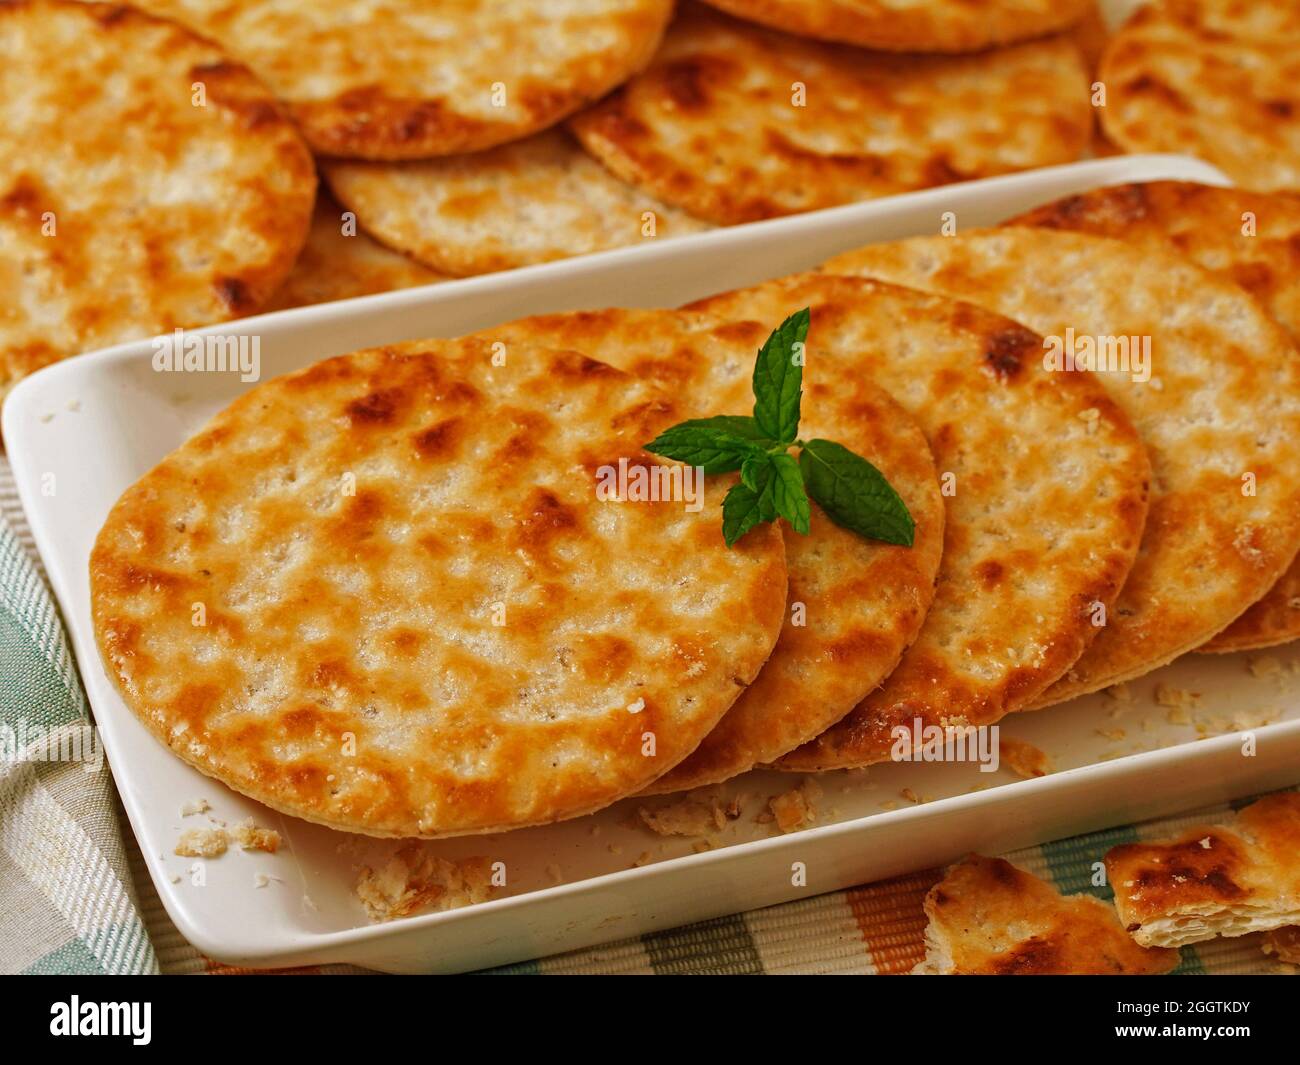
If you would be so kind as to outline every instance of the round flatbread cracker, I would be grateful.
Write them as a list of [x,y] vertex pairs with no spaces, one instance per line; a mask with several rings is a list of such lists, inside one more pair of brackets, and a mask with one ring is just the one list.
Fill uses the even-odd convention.
[[[1154,182],[1103,188],[1048,204],[1008,223],[1080,231],[1118,238],[1138,246],[1174,251],[1235,282],[1250,292],[1296,341],[1300,342],[1300,197],[1178,182]],[[1268,647],[1300,638],[1300,564],[1297,560],[1265,596],[1199,650],[1209,652],[1225,652]]]
[[1144,446],[1129,421],[1099,383],[1084,375],[1047,374],[1041,367],[1042,338],[1017,323],[968,304],[858,278],[802,275],[702,301],[692,308],[717,316],[773,321],[805,305],[813,312],[807,362],[832,359],[886,388],[921,427],[930,443],[947,507],[944,548],[934,601],[918,635],[893,672],[837,725],[776,763],[781,769],[816,770],[866,765],[891,759],[899,727],[984,726],[1029,703],[1068,669],[1098,632],[1092,621],[1099,603],[1110,609],[1136,556],[1144,521],[1149,467]]
[[[186,327],[207,325],[256,312],[285,277],[306,237],[316,180],[308,149],[262,84],[214,47],[178,26],[117,6],[37,0],[0,4],[0,292],[0,395],[29,372],[68,356]],[[202,106],[195,106],[196,83],[202,83]]]
[[1100,78],[1107,88],[1106,106],[1098,109],[1106,137],[1126,152],[1167,152],[1195,155],[1215,165],[1244,186],[1264,190],[1300,189],[1300,6],[1292,0],[1167,0],[1141,7],[1112,38],[1103,56]]
[[[1171,253],[1091,235],[1029,228],[1005,228],[867,247],[832,260],[826,271],[867,275],[971,300],[1015,318],[1056,341],[1059,354],[1099,350],[1109,370],[1097,375],[1137,427],[1150,450],[1154,476],[1150,516],[1137,562],[1101,634],[1070,672],[1035,704],[1044,706],[1139,676],[1208,641],[1265,594],[1288,568],[1300,547],[1300,365],[1288,335],[1240,288]],[[1040,361],[1053,354],[1040,348]]]
[[927,57],[872,54],[791,37],[686,4],[650,67],[608,98],[569,121],[583,146],[618,176],[701,218],[729,225],[1077,159],[1089,141],[1092,119],[1087,80],[1076,45],[1057,37],[967,57]]
[[323,189],[318,196],[307,241],[288,276],[264,309],[270,311],[311,305],[434,283],[448,278],[376,242],[357,226],[354,213],[347,212]]
[[519,348],[498,366],[488,343],[467,340],[412,342],[333,358],[251,389],[123,495],[100,531],[90,562],[92,610],[99,648],[128,705],[181,758],[246,795],[307,821],[375,835],[430,837],[494,831],[582,815],[646,786],[692,751],[760,670],[779,633],[787,592],[780,528],[765,524],[728,550],[721,534],[720,500],[735,477],[707,478],[702,504],[603,500],[596,495],[603,467],[670,468],[639,449],[683,413],[648,384],[576,353]]
[[323,155],[382,160],[413,159],[475,151],[520,138],[550,126],[621,83],[650,61],[672,12],[672,0],[553,0],[541,6],[510,0],[388,0],[381,4],[319,3],[314,0],[137,0],[137,6],[185,23],[220,44],[251,67],[289,107],[314,150]]
[[834,42],[884,50],[951,53],[976,51],[1048,34],[1076,23],[1087,13],[1094,0],[995,0],[974,4],[966,0],[707,0],[711,5],[733,15],[787,32]]
[[[812,357],[805,363],[800,437],[831,439],[873,462],[900,494],[917,524],[911,549],[868,540],[835,525],[814,502],[809,535],[785,531],[790,608],[772,656],[757,677],[693,754],[647,789],[655,794],[713,784],[778,758],[837,722],[891,671],[920,628],[931,601],[942,548],[944,508],[929,447],[916,424],[847,360],[817,344],[821,323],[814,317],[810,334]],[[698,313],[616,309],[530,318],[482,332],[483,337],[511,345],[521,342],[576,348],[655,383],[698,416],[751,413],[753,407],[752,376],[756,352],[781,320],[724,322]]]
[[616,178],[581,150],[563,130],[550,130],[530,138],[472,155],[407,163],[344,161],[326,162],[323,173],[338,197],[356,212],[364,226],[380,240],[438,270],[460,276],[487,273],[709,229],[707,224]]

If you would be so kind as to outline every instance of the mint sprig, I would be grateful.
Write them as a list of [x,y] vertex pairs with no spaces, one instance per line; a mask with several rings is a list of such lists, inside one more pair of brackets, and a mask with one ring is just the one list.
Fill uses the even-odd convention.
[[[802,440],[797,437],[801,412],[803,355],[812,315],[807,307],[786,319],[759,350],[753,374],[754,407],[752,417],[727,415],[686,421],[666,430],[644,447],[651,453],[702,468],[709,474],[740,470],[740,481],[730,489],[723,503],[723,536],[729,547],[757,525],[783,517],[797,533],[808,534],[811,520],[810,496],[833,522],[865,537],[911,548],[916,526],[904,502],[876,467],[844,446],[824,439]],[[800,448],[798,460],[788,453],[791,446]]]

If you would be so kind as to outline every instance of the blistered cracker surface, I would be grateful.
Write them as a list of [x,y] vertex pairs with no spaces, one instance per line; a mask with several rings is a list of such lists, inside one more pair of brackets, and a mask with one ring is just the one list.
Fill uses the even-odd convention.
[[[918,527],[911,549],[869,540],[833,524],[814,502],[809,535],[784,532],[790,588],[785,624],[771,657],[757,678],[692,755],[650,787],[653,792],[681,790],[719,781],[776,758],[818,734],[845,714],[893,669],[907,645],[914,639],[931,601],[942,546],[944,513],[931,454],[918,427],[893,400],[857,371],[851,359],[818,343],[823,324],[814,313],[805,368],[800,438],[830,438],[876,464],[905,501]],[[486,339],[575,348],[655,383],[696,416],[751,413],[754,403],[751,380],[757,350],[785,316],[726,322],[693,312],[615,310],[539,316],[483,332]]]
[[1088,895],[1062,896],[1048,883],[1002,859],[972,855],[950,867],[925,899],[927,955],[921,971],[947,975],[1151,975],[1168,973],[1179,961],[1178,951],[1140,947],[1126,934],[1112,906]]
[[[1137,384],[1122,372],[1095,375],[1137,428],[1150,451],[1153,471],[1151,509],[1138,560],[1102,632],[1065,678],[1037,703],[1045,706],[1143,674],[1208,641],[1265,594],[1290,565],[1300,544],[1300,371],[1289,336],[1240,288],[1171,253],[1078,233],[1012,227],[872,246],[833,259],[826,270],[863,274],[971,300],[1014,318],[1048,336],[1151,337],[1152,381]],[[1255,495],[1248,494],[1247,473],[1255,477]]]
[[[316,180],[308,149],[268,92],[248,71],[185,30],[121,7],[37,0],[0,3],[0,292],[0,395],[24,375],[65,357],[173,330],[241,317],[259,310],[288,271],[307,234]],[[202,83],[206,106],[192,104],[195,83]]]
[[1113,37],[1103,57],[1099,78],[1107,85],[1107,102],[1100,115],[1106,137],[1127,152],[1169,152],[1196,156],[1215,165],[1243,186],[1264,190],[1300,189],[1300,7],[1291,0],[1165,0],[1140,8]]
[[450,158],[400,163],[341,161],[326,163],[323,171],[333,189],[377,238],[438,270],[461,276],[485,273],[705,230],[710,226],[620,180],[583,152],[563,130],[552,130],[484,152]]
[[941,480],[950,476],[944,549],[934,601],[914,643],[891,674],[838,724],[779,762],[781,768],[812,770],[862,765],[889,760],[895,726],[989,724],[1032,700],[1067,670],[1098,632],[1090,621],[1096,602],[1111,607],[1135,558],[1145,515],[1149,466],[1141,441],[1120,408],[1093,379],[1041,371],[1042,338],[1020,325],[977,307],[860,278],[801,275],[702,301],[693,307],[712,315],[770,321],[808,305],[813,313],[809,359],[833,358],[884,388],[913,416],[928,439]]
[[1085,15],[1091,0],[996,0],[974,4],[966,0],[707,0],[713,6],[738,17],[790,33],[876,49],[924,52],[969,52],[1047,34],[1072,24]]
[[253,388],[125,493],[104,523],[91,558],[92,607],[99,648],[128,705],[175,754],[246,795],[306,820],[376,835],[429,836],[483,832],[584,814],[642,787],[691,752],[758,672],[778,635],[785,603],[786,575],[780,530],[768,524],[729,551],[721,537],[720,501],[730,477],[710,478],[702,512],[690,513],[682,503],[600,502],[595,494],[597,468],[622,458],[653,463],[638,448],[682,413],[644,383],[578,354],[518,349],[499,367],[486,343],[428,340],[336,357]]
[[[686,3],[650,67],[619,90],[569,122],[582,144],[615,174],[702,218],[725,224],[782,215],[1077,159],[1089,139],[1092,117],[1082,60],[1072,40],[1051,38],[967,57],[894,55],[833,46],[780,34]],[[803,106],[795,105],[802,85]]]
[[[1176,252],[1244,287],[1290,334],[1293,341],[1300,340],[1300,197],[1180,182],[1155,182],[1102,188],[1045,205],[1007,223],[1014,225],[1035,225],[1114,237],[1135,245]],[[1293,563],[1268,593],[1200,650],[1222,652],[1265,647],[1300,638],[1300,564]]]
[[290,108],[312,147],[321,154],[372,159],[409,159],[479,150],[544,129],[588,102],[600,97],[650,61],[672,10],[671,0],[550,0],[543,4],[501,0],[368,0],[362,3],[327,3],[298,0],[139,0],[139,6],[192,26],[250,65]]

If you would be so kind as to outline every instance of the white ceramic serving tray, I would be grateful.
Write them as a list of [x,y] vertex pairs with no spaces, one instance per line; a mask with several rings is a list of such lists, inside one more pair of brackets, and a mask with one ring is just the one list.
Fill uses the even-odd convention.
[[[1058,772],[1026,782],[1006,771],[980,773],[974,764],[889,765],[825,775],[816,826],[784,836],[754,819],[769,799],[802,779],[778,773],[751,773],[722,788],[725,797],[742,796],[744,815],[729,824],[715,849],[696,854],[689,838],[662,839],[635,825],[635,799],[583,819],[544,828],[429,844],[448,858],[481,854],[506,863],[508,886],[499,897],[480,905],[372,926],[353,893],[357,866],[389,855],[397,844],[347,835],[276,814],[188,768],[145,732],[108,681],[93,643],[86,562],[97,530],[119,493],[247,386],[229,373],[155,373],[148,341],[67,360],[22,381],[4,404],[3,429],[23,504],[67,622],[114,776],[162,900],[181,932],[207,954],[227,962],[260,966],[346,961],[392,971],[461,970],[525,959],[837,889],[944,862],[970,850],[996,852],[1300,782],[1300,647],[1283,648],[1250,670],[1245,656],[1188,658],[1134,685],[1131,705],[1098,696],[1004,722],[1003,734],[1025,738],[1047,752]],[[1065,194],[1129,180],[1180,178],[1223,183],[1222,175],[1193,159],[1136,156],[1097,160],[729,229],[496,275],[262,316],[208,331],[261,336],[262,379],[353,349],[414,338],[461,334],[530,313],[615,305],[668,306],[812,266],[830,255],[867,242],[937,231],[943,212],[954,211],[960,228],[988,224]],[[180,817],[182,803],[203,797],[227,823],[250,816],[281,831],[287,845],[275,856],[236,850],[206,864],[206,887],[191,883],[192,860],[172,855],[180,830],[204,823],[204,816]],[[1159,680],[1202,694],[1189,724],[1150,696]],[[1224,730],[1261,721],[1255,757],[1242,757],[1240,735]],[[794,862],[806,866],[807,886],[792,886]]]

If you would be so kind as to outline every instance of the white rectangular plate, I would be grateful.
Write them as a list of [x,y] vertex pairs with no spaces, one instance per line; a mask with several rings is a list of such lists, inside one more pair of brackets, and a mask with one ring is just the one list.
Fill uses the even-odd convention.
[[[754,819],[769,797],[797,785],[801,778],[775,773],[750,773],[721,790],[744,799],[744,814],[727,826],[712,850],[694,854],[691,839],[663,840],[634,825],[636,800],[560,825],[429,845],[448,858],[482,853],[505,863],[509,886],[490,903],[371,926],[353,893],[358,864],[386,857],[397,844],[346,835],[275,814],[188,768],[151,737],[122,702],[100,663],[92,635],[86,566],[95,534],[121,492],[246,387],[234,374],[154,372],[147,341],[61,362],[20,383],[4,405],[3,427],[22,500],[68,625],[117,784],[160,895],[180,931],[207,954],[232,963],[269,966],[345,960],[391,971],[459,970],[505,963],[815,894],[943,862],[970,850],[1001,851],[1300,781],[1300,649],[1283,648],[1255,676],[1244,656],[1189,657],[1135,685],[1132,705],[1097,696],[1004,722],[1004,733],[1031,741],[1049,754],[1057,773],[1030,781],[965,765],[889,765],[825,776],[817,826],[784,837]],[[263,379],[357,348],[421,337],[456,335],[531,313],[615,305],[666,306],[811,267],[833,254],[864,243],[936,231],[945,211],[963,228],[987,224],[1066,194],[1124,181],[1175,178],[1225,183],[1218,171],[1186,158],[1133,155],[928,191],[490,276],[263,316],[208,331],[260,336]],[[276,855],[234,852],[206,864],[206,887],[191,883],[190,860],[172,855],[179,832],[206,819],[179,815],[182,803],[202,797],[229,823],[248,816],[280,830],[287,845]],[[1151,695],[1157,681],[1201,693],[1202,728],[1175,723]],[[1255,757],[1242,757],[1238,728],[1261,721]],[[793,862],[806,865],[807,886],[792,886]],[[257,889],[257,873],[276,878]]]

